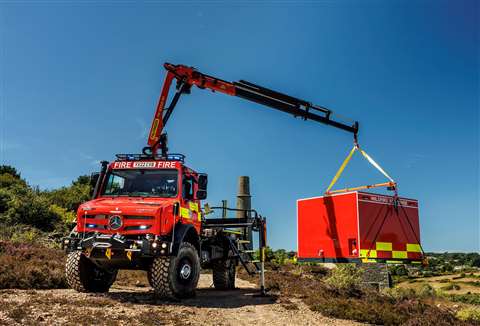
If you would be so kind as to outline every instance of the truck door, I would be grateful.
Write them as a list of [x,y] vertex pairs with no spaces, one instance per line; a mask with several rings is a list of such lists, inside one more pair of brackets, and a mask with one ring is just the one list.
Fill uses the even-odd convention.
[[201,219],[200,205],[199,202],[195,197],[196,192],[198,187],[196,178],[190,174],[184,174],[182,180],[182,198],[181,202],[180,215],[182,218],[184,223],[188,223],[195,224],[196,226],[200,225]]

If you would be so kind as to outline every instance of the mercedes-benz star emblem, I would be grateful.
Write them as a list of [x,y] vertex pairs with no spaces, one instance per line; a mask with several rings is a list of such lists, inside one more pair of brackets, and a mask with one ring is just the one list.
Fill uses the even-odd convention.
[[110,229],[115,230],[117,230],[122,227],[123,224],[122,219],[120,216],[116,215],[112,215],[109,219],[109,225]]

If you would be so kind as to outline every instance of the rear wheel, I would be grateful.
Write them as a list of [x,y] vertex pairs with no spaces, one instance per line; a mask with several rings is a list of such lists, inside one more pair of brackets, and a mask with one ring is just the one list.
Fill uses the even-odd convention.
[[117,270],[109,271],[98,267],[91,261],[80,251],[75,251],[68,254],[66,265],[66,278],[69,286],[79,292],[107,292],[116,279],[117,274]]
[[163,257],[158,257],[153,260],[148,272],[148,280],[157,295],[164,298],[185,298],[194,296],[200,274],[200,263],[197,251],[194,246],[184,241],[180,246],[177,256]]
[[226,290],[235,289],[236,261],[233,259],[228,259],[226,260],[218,260],[213,263],[213,282],[215,289],[222,290]]

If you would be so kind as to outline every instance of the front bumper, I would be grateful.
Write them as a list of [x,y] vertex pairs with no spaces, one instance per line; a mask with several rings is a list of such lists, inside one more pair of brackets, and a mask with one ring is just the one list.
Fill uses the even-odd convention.
[[171,242],[160,239],[150,239],[144,238],[140,240],[136,239],[130,239],[120,235],[100,234],[92,234],[84,236],[70,237],[65,237],[62,244],[64,251],[69,252],[81,250],[92,260],[107,260],[105,261],[122,260],[133,261],[145,258],[151,258],[159,256],[169,256],[171,252]]

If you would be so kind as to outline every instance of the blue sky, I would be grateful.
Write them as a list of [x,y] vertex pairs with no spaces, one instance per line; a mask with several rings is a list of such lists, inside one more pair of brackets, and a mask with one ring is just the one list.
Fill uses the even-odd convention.
[[[94,2],[81,3],[29,2],[0,4],[1,162],[17,167],[30,184],[50,188],[67,185],[80,174],[87,174],[97,169],[97,160],[112,160],[118,152],[139,152],[144,145],[164,76],[162,65],[165,61],[195,66],[201,71],[228,80],[244,79],[330,108],[341,115],[361,122],[360,143],[399,183],[400,194],[420,200],[422,238],[425,249],[435,251],[478,251],[480,247],[479,232],[479,6],[477,1],[367,1],[261,2],[257,4],[243,1],[239,3],[218,2],[108,3]],[[296,249],[296,199],[321,195],[352,145],[351,134],[313,122],[306,122],[237,98],[195,89],[191,95],[182,98],[167,128],[171,151],[186,153],[188,164],[199,171],[209,173],[209,203],[218,204],[222,198],[234,203],[237,175],[251,176],[254,206],[269,219],[269,245],[278,248]],[[357,155],[337,186],[366,184],[385,180],[382,176]]]

